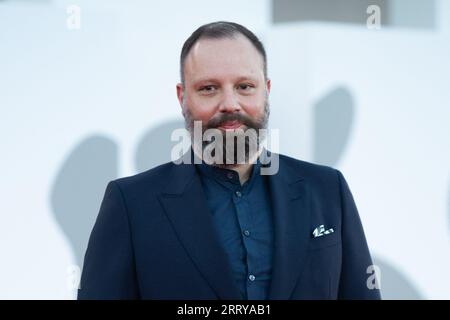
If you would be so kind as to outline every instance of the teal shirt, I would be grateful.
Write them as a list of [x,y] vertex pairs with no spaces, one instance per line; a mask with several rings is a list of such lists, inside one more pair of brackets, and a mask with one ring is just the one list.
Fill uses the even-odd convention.
[[245,299],[254,300],[264,300],[268,298],[272,269],[273,243],[273,233],[272,212],[267,177],[260,174],[261,163],[259,161],[252,167],[252,171],[249,179],[241,186],[237,171],[211,166],[204,163],[196,165],[207,198],[207,202],[213,217],[215,230],[228,257],[235,281]]

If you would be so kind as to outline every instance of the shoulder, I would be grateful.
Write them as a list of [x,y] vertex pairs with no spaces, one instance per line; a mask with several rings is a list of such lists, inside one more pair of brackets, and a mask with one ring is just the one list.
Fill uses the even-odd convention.
[[295,158],[279,154],[279,173],[288,181],[292,182],[299,181],[303,181],[303,184],[314,194],[328,198],[340,195],[343,185],[344,187],[345,180],[341,172],[333,167],[314,163],[302,160],[296,159]]
[[158,192],[165,183],[170,175],[175,164],[171,162],[168,162],[143,172],[133,175],[125,177],[120,178],[113,181],[114,185],[115,183],[123,193],[125,191],[128,193],[137,195],[144,191],[146,192]]
[[301,176],[306,179],[311,180],[334,180],[338,179],[338,175],[341,174],[339,170],[329,166],[317,164],[310,162],[302,160],[297,159],[286,155],[279,154],[280,164],[280,170],[283,170],[283,167],[287,167],[289,171],[294,171]]
[[[170,180],[175,178],[176,172],[184,176],[187,170],[174,170],[174,167],[180,167],[172,162],[168,162],[138,174],[117,179],[112,181],[118,186],[120,190],[129,192],[136,195],[144,191],[154,193],[159,192]],[[338,184],[342,175],[340,171],[332,167],[301,160],[282,154],[274,154],[279,156],[279,172],[281,175],[294,176],[298,176],[306,180],[310,183],[319,185],[328,184],[334,185]]]

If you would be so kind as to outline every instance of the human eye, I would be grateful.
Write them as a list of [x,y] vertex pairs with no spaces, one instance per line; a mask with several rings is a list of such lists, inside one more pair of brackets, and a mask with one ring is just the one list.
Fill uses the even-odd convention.
[[246,83],[243,83],[238,85],[238,89],[242,91],[247,92],[251,91],[254,87],[254,85]]
[[207,85],[205,86],[201,86],[199,89],[200,92],[206,94],[210,94],[215,92],[217,88],[215,87],[217,86],[211,85]]

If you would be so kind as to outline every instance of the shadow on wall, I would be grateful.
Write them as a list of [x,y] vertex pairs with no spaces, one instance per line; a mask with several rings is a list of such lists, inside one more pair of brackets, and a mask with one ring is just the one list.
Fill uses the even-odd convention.
[[[344,87],[339,87],[326,94],[315,103],[313,107],[314,111],[314,121],[313,150],[314,162],[333,167],[337,167],[340,160],[349,142],[354,124],[356,109],[353,98],[350,91]],[[380,258],[374,256],[374,264],[381,268],[381,291],[383,299],[423,299],[418,291],[402,273],[386,263]]]
[[401,272],[397,270],[393,267],[377,257],[374,257],[374,264],[378,266],[380,269],[381,276],[380,279],[382,298],[386,300],[419,300],[423,299],[419,292],[405,276]]
[[349,90],[344,87],[338,87],[321,98],[313,107],[314,113],[314,127],[313,158],[316,163],[331,166],[337,166],[338,163],[348,144],[349,138],[352,130],[355,110],[353,98]]
[[272,22],[276,24],[290,22],[303,22],[311,21],[328,22],[346,24],[366,25],[368,17],[372,14],[367,13],[367,9],[372,5],[379,7],[380,13],[381,25],[391,27],[429,29],[434,30],[437,28],[437,23],[438,1],[434,0],[391,0],[387,1],[381,0],[347,0],[343,1],[327,0],[272,0]]
[[173,121],[165,122],[147,131],[138,144],[135,159],[135,165],[137,172],[142,172],[161,164],[171,161],[171,150],[174,145],[178,143],[177,141],[171,142],[171,133],[176,129],[185,128],[184,121],[175,120]]
[[[53,214],[57,222],[69,241],[76,259],[76,265],[82,268],[85,253],[90,235],[97,216],[107,183],[119,177],[118,166],[118,145],[112,140],[103,136],[91,136],[81,142],[72,150],[57,174],[51,192],[50,198]],[[170,153],[172,146],[177,143],[170,140],[172,131],[178,128],[184,128],[184,121],[170,121],[157,126],[151,129],[146,133],[138,144],[135,159],[137,172],[142,172],[163,163],[170,161]]]
[[107,137],[99,136],[91,136],[80,143],[72,150],[57,174],[50,194],[52,210],[55,218],[71,244],[76,260],[76,264],[81,268],[90,233],[94,224],[107,183],[118,176],[118,149],[116,143]]

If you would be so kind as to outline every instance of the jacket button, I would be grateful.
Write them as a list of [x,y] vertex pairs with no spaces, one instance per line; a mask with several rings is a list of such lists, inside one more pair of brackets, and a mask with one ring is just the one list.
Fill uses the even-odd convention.
[[252,273],[250,276],[249,274],[249,279],[250,281],[254,281],[255,279],[255,277]]

